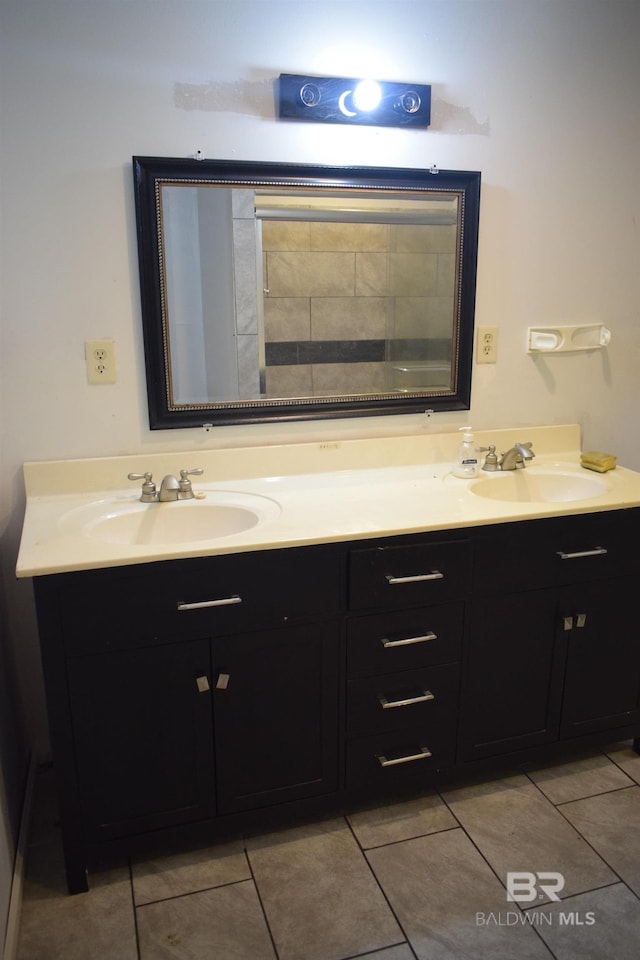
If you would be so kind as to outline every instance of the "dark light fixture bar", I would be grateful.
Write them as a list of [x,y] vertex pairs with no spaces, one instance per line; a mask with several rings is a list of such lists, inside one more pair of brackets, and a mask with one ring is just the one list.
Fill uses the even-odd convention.
[[407,126],[426,127],[430,124],[431,87],[427,85],[381,81],[365,79],[328,78],[286,74],[281,74],[279,78],[278,103],[280,118],[308,121],[384,126]]

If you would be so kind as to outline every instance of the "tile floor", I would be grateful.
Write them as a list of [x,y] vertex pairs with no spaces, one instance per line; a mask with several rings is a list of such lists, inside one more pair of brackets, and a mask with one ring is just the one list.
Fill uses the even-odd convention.
[[[521,768],[502,778],[463,786],[408,801],[161,859],[129,863],[92,875],[90,893],[69,898],[65,891],[50,772],[42,770],[33,820],[17,960],[347,960],[544,960],[635,960],[640,954],[640,759],[627,744],[617,744],[566,763],[540,768]],[[509,871],[560,873],[562,879],[541,877],[535,890],[524,877],[516,892],[536,899],[508,901],[506,886]],[[556,887],[564,880],[559,902],[543,892],[542,885]]]

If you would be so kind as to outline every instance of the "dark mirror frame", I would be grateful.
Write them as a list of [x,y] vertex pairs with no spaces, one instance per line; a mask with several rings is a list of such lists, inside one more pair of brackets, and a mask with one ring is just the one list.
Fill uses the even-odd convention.
[[[481,176],[480,172],[362,167],[340,167],[245,161],[178,159],[133,156],[133,167],[146,374],[150,429],[184,428],[262,422],[341,418],[469,409],[470,404]],[[428,391],[402,394],[356,395],[342,397],[253,400],[177,405],[171,402],[168,339],[164,314],[159,198],[162,183],[187,181],[195,185],[210,183],[233,187],[326,188],[378,192],[403,190],[428,193],[455,192],[460,202],[457,309],[452,352],[452,388],[448,392]]]

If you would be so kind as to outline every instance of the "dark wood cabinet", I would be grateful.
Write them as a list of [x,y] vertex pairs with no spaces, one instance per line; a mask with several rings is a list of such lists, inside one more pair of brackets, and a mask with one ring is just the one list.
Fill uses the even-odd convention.
[[556,652],[557,595],[551,589],[502,597],[494,596],[474,602],[472,609],[473,633],[465,651],[462,674],[459,747],[458,756],[461,761],[490,757],[552,741],[557,737],[562,686],[562,663]]
[[636,547],[640,532],[640,508],[406,536],[155,563],[36,578],[35,589],[69,890],[84,890],[89,853],[104,845],[127,849],[206,826],[208,843],[226,826],[237,830],[281,811],[283,818],[333,811],[355,801],[434,784],[441,776],[487,768],[494,762],[539,758],[563,744],[571,746],[640,735],[640,641],[636,626],[635,595],[640,579]]
[[635,557],[639,512],[634,510],[488,528],[478,535],[476,561],[478,569],[471,615],[472,627],[463,658],[458,758],[461,762],[510,755],[547,743],[575,740],[600,731],[620,731],[623,736],[640,721],[640,642],[635,624],[634,593],[640,578],[640,565]]
[[[470,593],[472,572],[472,543],[463,537],[452,539],[388,544],[350,551],[347,633],[346,738],[346,790],[356,792],[392,793],[405,783],[428,784],[454,763],[460,665],[466,601]],[[387,610],[361,615],[363,611],[385,606]]]
[[126,843],[144,835],[159,836],[169,829],[337,792],[338,781],[340,629],[338,619],[345,582],[341,547],[321,547],[163,563],[40,578],[35,584],[54,758],[58,777],[69,889],[74,893],[86,889],[87,851],[101,843]]
[[212,644],[212,672],[218,807],[221,814],[271,805],[337,791],[338,782],[338,629],[335,623],[309,623],[300,626],[216,639]]
[[569,738],[631,725],[640,725],[640,630],[637,624],[637,602],[635,593],[640,579],[634,575],[617,579],[594,582],[588,589],[578,590],[562,602],[564,637],[566,646],[562,711],[560,723],[560,737]]
[[92,840],[110,839],[215,815],[214,763],[210,697],[198,688],[198,679],[210,674],[209,644],[202,640],[74,658],[67,663],[69,702],[84,834]]

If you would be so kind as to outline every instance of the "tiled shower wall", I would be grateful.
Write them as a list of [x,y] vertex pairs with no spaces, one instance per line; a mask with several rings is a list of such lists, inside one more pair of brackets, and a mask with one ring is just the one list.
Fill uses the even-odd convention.
[[242,400],[258,399],[261,395],[260,382],[260,351],[258,321],[257,253],[254,190],[232,189],[232,231],[233,241],[235,332],[238,390],[238,398]]
[[456,226],[264,220],[262,234],[265,296],[264,308],[267,397],[319,396],[360,394],[449,384],[455,280]]

